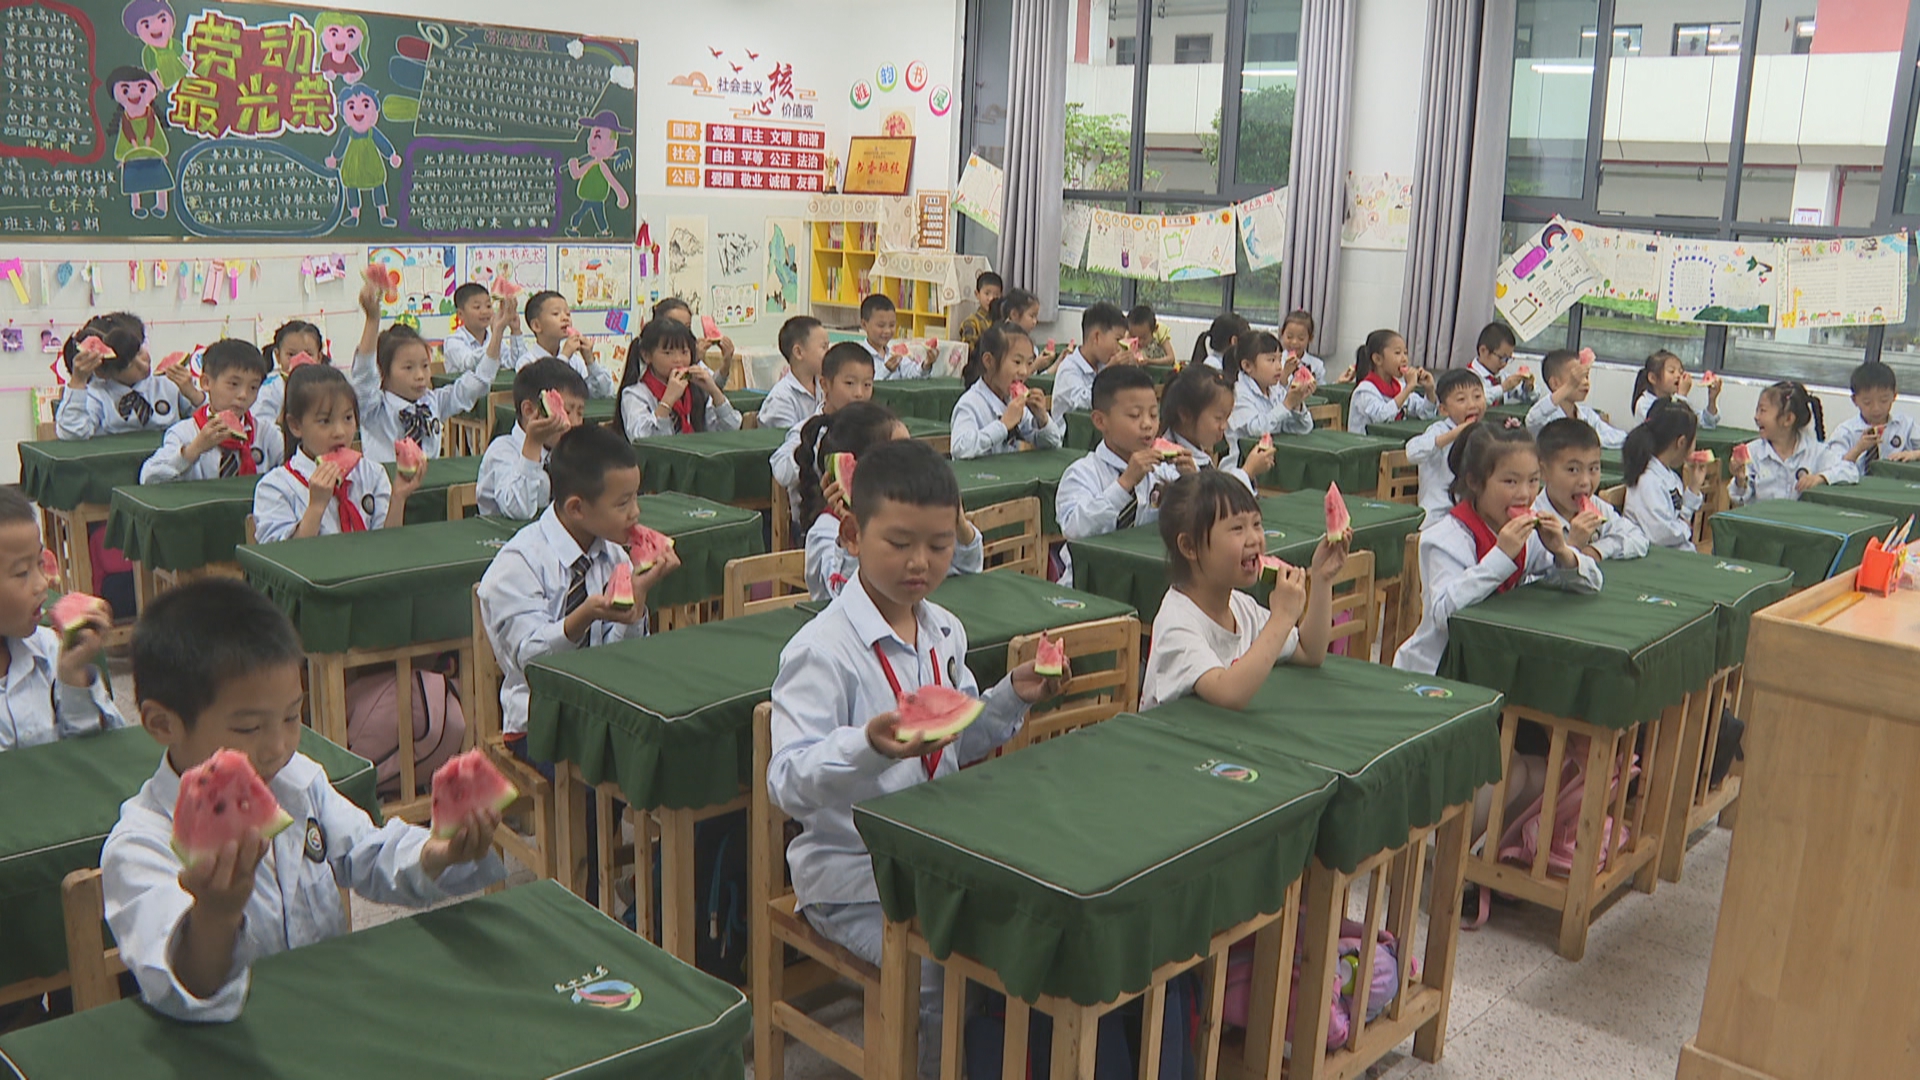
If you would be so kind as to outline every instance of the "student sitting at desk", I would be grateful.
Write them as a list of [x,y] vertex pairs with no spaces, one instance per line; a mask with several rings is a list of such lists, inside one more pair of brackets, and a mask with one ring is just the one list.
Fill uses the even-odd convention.
[[1482,381],[1487,402],[1491,405],[1528,403],[1532,398],[1532,376],[1516,372],[1505,372],[1512,359],[1517,343],[1514,333],[1505,323],[1495,320],[1483,328],[1476,342],[1476,355],[1466,369]]
[[[962,502],[952,468],[923,442],[900,439],[873,447],[854,476],[850,551],[861,560],[857,575],[823,612],[799,630],[783,650],[772,694],[772,751],[765,783],[771,800],[804,827],[786,851],[799,911],[819,932],[873,965],[880,962],[884,922],[869,854],[852,821],[855,803],[956,772],[963,764],[983,758],[1014,735],[1030,704],[1058,692],[1058,682],[1035,675],[1032,662],[1024,663],[982,695],[966,663],[967,633],[961,621],[926,597],[948,574]],[[957,736],[933,742],[902,741],[896,732],[898,696],[933,684],[981,697],[987,708],[974,723]],[[922,1069],[937,1059],[941,984],[940,966],[922,964]]]
[[380,327],[380,291],[386,286],[382,271],[370,267],[359,295],[359,304],[365,315],[363,333],[356,349],[350,379],[357,399],[362,450],[370,462],[385,463],[396,461],[395,443],[402,438],[411,439],[428,459],[440,457],[445,419],[468,411],[487,397],[500,366],[499,343],[514,307],[509,300],[494,311],[492,326],[494,340],[478,367],[461,375],[451,387],[432,387],[432,350],[413,327],[397,324],[383,331]]
[[880,292],[863,297],[859,310],[859,322],[865,337],[859,343],[873,359],[876,366],[876,381],[887,381],[927,377],[931,372],[933,358],[930,354],[924,363],[916,360],[909,353],[905,342],[892,341],[898,329],[897,309],[892,299]]
[[[831,416],[852,403],[871,401],[875,377],[872,357],[860,343],[841,342],[830,346],[821,364],[822,401],[813,416]],[[786,437],[769,459],[773,480],[786,488],[794,524],[805,527],[813,519],[804,517],[799,479],[803,460],[810,460],[813,454],[811,446],[803,453],[800,448],[804,421],[788,429]]]
[[1761,436],[1745,444],[1749,457],[1745,464],[1729,461],[1731,476],[1729,494],[1733,505],[1747,505],[1757,500],[1774,499],[1797,500],[1803,492],[1822,484],[1853,484],[1859,481],[1859,467],[1846,459],[1841,449],[1827,441],[1822,403],[1797,381],[1785,380],[1762,389],[1755,410],[1755,426]]
[[1146,364],[1171,364],[1176,361],[1172,350],[1170,330],[1158,322],[1156,313],[1150,304],[1142,302],[1137,304],[1127,312],[1127,336],[1136,339],[1138,346],[1135,353],[1139,362]]
[[1910,413],[1895,414],[1892,410],[1899,393],[1897,376],[1892,367],[1881,361],[1867,361],[1855,368],[1850,377],[1850,388],[1857,415],[1839,426],[1830,439],[1848,461],[1864,472],[1878,459],[1900,462],[1920,461],[1920,425]]
[[803,315],[790,318],[782,325],[778,339],[779,349],[787,364],[787,370],[767,393],[758,410],[760,427],[791,429],[798,427],[820,410],[822,394],[821,381],[823,360],[829,349],[829,335],[823,324],[816,318]]
[[1366,434],[1371,423],[1403,419],[1434,419],[1438,409],[1430,396],[1434,393],[1434,377],[1431,371],[1411,368],[1405,338],[1395,330],[1381,329],[1371,333],[1356,352],[1355,377],[1358,381],[1349,403],[1349,429],[1357,434]]
[[442,343],[447,374],[458,376],[479,369],[489,356],[497,356],[500,370],[517,371],[534,357],[521,331],[521,317],[517,310],[510,310],[505,328],[494,329],[496,302],[488,287],[469,281],[456,290],[453,297],[456,310],[455,327]]
[[[728,336],[719,332],[716,324],[712,337],[708,336],[704,328],[695,331],[697,346],[696,364],[706,368],[713,377],[716,385],[724,389],[729,380],[736,353],[735,342]],[[694,315],[686,301],[676,296],[669,296],[657,301],[651,311],[651,319],[670,318],[694,330]],[[707,361],[707,355],[717,350],[719,354],[717,366]]]
[[1572,546],[1596,560],[1642,558],[1649,552],[1650,542],[1639,526],[1598,495],[1602,462],[1600,439],[1593,429],[1580,420],[1564,417],[1550,422],[1537,434],[1537,450],[1543,473],[1543,488],[1533,507],[1538,512],[1555,516],[1566,522],[1568,538]]
[[1244,467],[1239,466],[1239,441],[1227,437],[1235,398],[1230,384],[1216,371],[1203,364],[1190,365],[1172,379],[1160,404],[1163,435],[1189,456],[1198,469],[1219,468],[1238,479],[1254,492],[1256,479],[1271,470],[1275,457],[1274,449],[1256,446],[1249,454]]
[[[802,430],[799,470],[800,504],[805,520],[811,523],[805,537],[805,576],[813,600],[826,600],[838,595],[858,568],[858,557],[853,547],[847,493],[839,476],[827,476],[827,464],[838,454],[853,454],[858,463],[869,450],[887,443],[910,438],[906,428],[890,410],[870,402],[852,404],[832,414],[813,417]],[[951,557],[951,574],[978,573],[984,569],[984,539],[960,511],[956,526],[959,542]]]
[[609,371],[597,362],[592,341],[580,333],[574,323],[569,303],[561,293],[548,290],[534,293],[526,302],[524,310],[527,327],[534,337],[536,355],[552,356],[567,362],[588,384],[591,398],[612,398],[617,396],[616,387]]
[[[133,678],[142,724],[165,751],[156,772],[123,807],[100,857],[106,914],[126,968],[138,979],[143,1001],[161,1014],[193,1022],[237,1019],[248,994],[251,965],[263,957],[342,935],[351,928],[338,890],[345,887],[375,902],[422,907],[503,881],[506,869],[490,849],[501,814],[487,809],[468,815],[450,838],[434,838],[427,829],[392,817],[376,829],[365,812],[335,791],[322,767],[298,751],[305,705],[303,646],[284,613],[242,581],[215,576],[183,584],[151,602],[136,628],[132,645]],[[267,840],[256,831],[185,868],[170,846],[181,775],[223,749],[243,752],[295,824]]]
[[1548,351],[1541,363],[1542,373],[1550,393],[1540,397],[1529,409],[1526,419],[1528,430],[1537,437],[1548,423],[1561,418],[1578,419],[1594,429],[1605,449],[1619,449],[1625,444],[1626,432],[1611,425],[1605,416],[1586,403],[1591,387],[1592,354],[1584,349],[1580,354],[1566,348]]
[[1125,331],[1125,319],[1118,306],[1102,301],[1089,306],[1082,314],[1082,338],[1079,348],[1068,354],[1058,366],[1053,387],[1051,408],[1059,414],[1090,408],[1093,381],[1098,373],[1113,363],[1136,363],[1136,358],[1126,350],[1122,337]]
[[1347,542],[1322,540],[1316,549],[1311,572],[1282,563],[1265,608],[1246,591],[1259,583],[1267,544],[1259,504],[1248,489],[1215,470],[1180,478],[1161,489],[1160,532],[1167,549],[1171,585],[1154,620],[1149,660],[1142,690],[1143,710],[1192,692],[1210,704],[1244,710],[1278,662],[1319,666],[1326,656],[1331,629],[1331,580],[1345,565]]
[[334,461],[322,460],[328,453],[349,447],[358,432],[355,395],[346,378],[336,369],[315,364],[301,367],[289,377],[282,425],[292,448],[284,465],[265,474],[254,488],[254,514],[257,541],[262,542],[402,526],[407,498],[417,490],[427,471],[425,465],[411,477],[402,475],[391,482],[382,466],[364,455],[344,474]]
[[[1677,400],[1685,401],[1695,382],[1679,356],[1661,348],[1649,355],[1636,375],[1630,399],[1630,408],[1636,418],[1644,422],[1653,406],[1661,401]],[[1698,427],[1711,430],[1718,427],[1717,402],[1724,383],[1717,379],[1708,384],[1708,404],[1698,415]]]
[[[1017,452],[1024,441],[1037,449],[1054,449],[1064,445],[1065,415],[1049,415],[1043,390],[1024,387],[1034,361],[1034,347],[1028,332],[1013,324],[1004,322],[990,328],[982,335],[979,348],[969,361],[965,376],[968,387],[953,408],[951,430],[951,453],[956,461]],[[1021,386],[1022,393],[1012,392],[1015,385]]]
[[60,440],[76,440],[148,430],[163,430],[205,402],[205,394],[193,384],[185,360],[174,364],[165,373],[153,374],[142,321],[131,313],[118,312],[92,318],[64,342],[62,352],[70,377],[56,409],[56,434]]
[[1418,505],[1427,513],[1421,528],[1431,526],[1450,512],[1453,505],[1452,486],[1454,477],[1448,461],[1452,444],[1484,416],[1487,407],[1482,385],[1478,377],[1466,369],[1449,369],[1436,380],[1435,393],[1442,415],[1424,432],[1408,441],[1405,448],[1408,460],[1418,466]]
[[[160,449],[141,466],[141,484],[255,475],[277,467],[285,457],[278,423],[260,423],[251,410],[269,367],[266,358],[258,348],[245,339],[225,338],[205,348],[200,379],[208,401],[169,428]],[[237,431],[221,417],[236,417],[241,424]]]
[[630,344],[619,393],[621,422],[629,439],[713,431],[738,431],[743,420],[705,366],[692,363],[696,344],[693,331],[673,318],[653,319]]
[[1227,368],[1227,358],[1232,355],[1240,339],[1252,331],[1246,319],[1233,312],[1223,312],[1214,318],[1208,329],[1196,338],[1189,366],[1207,366],[1224,377],[1230,374]]
[[1229,434],[1235,438],[1258,438],[1273,434],[1304,435],[1313,431],[1314,421],[1305,403],[1316,384],[1311,378],[1295,381],[1292,376],[1298,362],[1290,369],[1284,360],[1279,338],[1265,331],[1254,331],[1242,337],[1233,354],[1234,405],[1229,419]]
[[[1152,376],[1143,368],[1132,364],[1106,367],[1093,381],[1091,422],[1103,439],[1093,452],[1068,466],[1060,480],[1056,501],[1056,517],[1067,540],[1086,539],[1158,520],[1161,487],[1179,477],[1197,471],[1191,451],[1181,450],[1170,463],[1153,446],[1159,431],[1159,402]],[[1059,552],[1064,568],[1059,580],[1062,587],[1072,587],[1072,569],[1066,546]]]
[[1280,341],[1284,358],[1295,360],[1310,371],[1316,383],[1326,383],[1326,369],[1324,360],[1310,352],[1316,332],[1316,323],[1311,313],[1304,310],[1295,310],[1287,315],[1280,328]]
[[[588,385],[566,362],[543,356],[517,371],[512,391],[517,421],[514,431],[496,437],[486,450],[479,469],[476,496],[479,513],[528,521],[539,516],[551,500],[549,479],[545,467],[552,448],[567,431],[582,424]],[[557,414],[549,414],[543,395],[550,391],[559,393],[565,409]]]
[[69,644],[55,629],[38,625],[52,582],[43,565],[47,553],[41,543],[38,511],[15,487],[0,487],[0,639],[4,640],[6,664],[0,682],[0,752],[126,726],[95,664],[111,622],[104,617],[80,629]]
[[1693,411],[1683,398],[1657,400],[1644,419],[1629,435],[1622,454],[1628,492],[1625,512],[1646,534],[1652,544],[1694,552],[1692,519],[1702,506],[1709,464],[1689,461],[1695,442],[1697,423]]
[[294,319],[286,322],[276,329],[271,343],[264,352],[270,371],[254,401],[252,411],[259,424],[278,427],[284,401],[286,379],[294,369],[307,363],[332,364],[331,358],[325,351],[324,338],[319,328],[310,322]]

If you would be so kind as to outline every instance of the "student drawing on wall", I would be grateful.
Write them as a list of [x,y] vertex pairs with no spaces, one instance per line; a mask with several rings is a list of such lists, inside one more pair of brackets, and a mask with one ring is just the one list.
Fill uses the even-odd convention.
[[625,163],[630,154],[629,150],[618,147],[618,135],[632,133],[622,125],[611,110],[603,109],[594,115],[581,120],[580,125],[586,129],[587,154],[567,161],[568,172],[577,183],[576,195],[581,204],[569,220],[567,232],[569,236],[582,236],[581,226],[590,213],[597,221],[595,235],[604,236],[610,233],[605,203],[611,194],[623,210],[630,204],[630,195],[615,176],[614,168]]
[[353,86],[341,91],[340,112],[343,124],[339,138],[332,152],[325,160],[326,168],[336,169],[345,193],[349,225],[358,225],[361,214],[362,193],[370,190],[382,226],[391,227],[397,223],[390,214],[387,184],[387,166],[399,167],[402,158],[378,127],[381,113],[379,95],[369,87]]
[[363,18],[355,14],[327,11],[317,17],[315,27],[322,50],[318,71],[330,81],[337,78],[349,85],[357,84],[365,74],[365,48],[368,36],[368,28]]
[[110,94],[118,106],[111,127],[117,133],[114,155],[121,168],[121,191],[130,198],[132,215],[139,219],[148,218],[149,212],[143,204],[143,195],[154,194],[153,217],[165,218],[169,211],[169,198],[175,182],[168,162],[169,144],[164,119],[154,105],[160,94],[160,83],[152,73],[138,68],[123,66],[113,70],[107,81]]
[[142,65],[154,75],[160,87],[172,89],[188,72],[182,43],[175,41],[173,35],[176,24],[176,17],[167,0],[131,0],[122,11],[123,25],[128,33],[142,42]]

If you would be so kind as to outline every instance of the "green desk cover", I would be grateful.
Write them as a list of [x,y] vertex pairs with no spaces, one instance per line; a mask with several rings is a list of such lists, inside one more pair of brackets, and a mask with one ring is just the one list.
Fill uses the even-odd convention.
[[1450,638],[1438,674],[1504,692],[1513,704],[1618,730],[1649,720],[1707,682],[1717,669],[1718,621],[1713,605],[1701,601],[1622,591],[1580,596],[1537,584],[1496,595],[1455,613],[1450,621]]
[[1090,410],[1072,410],[1065,413],[1066,425],[1066,433],[1063,445],[1069,449],[1091,452],[1100,444],[1101,436],[1093,425]]
[[760,513],[691,496],[668,492],[640,496],[640,522],[673,538],[681,566],[663,579],[648,596],[649,607],[659,609],[711,599],[723,594],[725,565],[732,560],[766,553],[766,540]]
[[951,422],[954,408],[965,389],[961,379],[954,377],[931,377],[878,381],[874,383],[873,401],[891,409],[896,415]]
[[743,387],[738,388],[723,388],[723,392],[735,409],[744,415],[758,412],[767,395],[767,391]]
[[1006,675],[1008,644],[1016,637],[1075,624],[1136,614],[1133,606],[1123,601],[1063,587],[1037,577],[1006,571],[948,577],[932,594],[932,601],[950,610],[966,629],[969,647],[966,663],[983,689],[997,684]]
[[[1488,410],[1488,415],[1503,418],[1512,418],[1524,422],[1533,403],[1529,402],[1525,404],[1505,404],[1492,406]],[[1371,424],[1368,430],[1372,431]]]
[[1696,434],[1696,448],[1712,450],[1723,471],[1734,446],[1750,442],[1760,437],[1758,430],[1724,425],[1710,429],[1703,427]]
[[138,483],[141,466],[162,445],[163,431],[144,431],[75,441],[50,440],[18,443],[22,490],[33,502],[48,510],[71,511],[83,504],[108,505],[113,487]]
[[1855,484],[1841,485],[1819,485],[1801,494],[1801,501],[1885,515],[1902,522],[1908,517],[1920,513],[1920,479],[1906,479],[1883,475],[1868,475]]
[[1286,756],[1124,715],[941,779],[854,806],[855,823],[870,851],[883,909],[891,920],[917,919],[936,957],[958,951],[994,969],[1011,994],[1026,1000],[1047,993],[1090,1005],[1145,988],[1156,966],[1204,952],[1212,934],[1259,914],[1279,910],[1312,850],[1320,815],[1338,785],[1335,775]]
[[[67,873],[97,866],[104,841],[120,817],[120,808],[157,770],[163,750],[138,726],[0,754],[0,926],[0,985],[57,974],[68,967],[60,888]],[[374,766],[308,729],[302,731],[300,750],[323,767],[336,789],[380,821]]]
[[966,499],[970,490],[979,498],[979,492],[1005,484],[1004,490],[1012,493],[979,504],[1034,495],[1040,499],[1043,535],[1053,536],[1060,532],[1056,516],[1057,491],[1060,478],[1067,467],[1085,455],[1085,451],[1064,448],[995,455],[981,458],[954,461],[953,466],[963,491],[963,503],[969,506],[976,505]]
[[1053,391],[1057,369],[1053,371],[1032,374],[1025,380],[1029,388],[1040,389],[1050,395]]
[[1813,586],[1838,573],[1858,567],[1869,538],[1888,534],[1899,523],[1885,514],[1825,505],[1804,500],[1766,500],[1720,512],[1711,518],[1715,552],[1730,558],[1784,567],[1793,572],[1795,585],[1802,588]]
[[812,617],[809,611],[786,609],[698,625],[600,647],[549,655],[526,668],[530,692],[528,751],[536,760],[573,762],[590,783],[616,781],[628,803],[643,808],[700,808],[734,799],[751,773],[751,715],[756,705],[769,699],[782,649],[797,630]]
[[[541,881],[262,959],[253,966],[249,998],[239,1019],[227,1024],[181,1024],[126,1000],[0,1038],[0,1061],[23,1080],[93,1077],[216,1080],[355,1078],[359,1080],[415,1080],[432,1077],[604,1080],[633,1077],[734,1080],[744,1075],[743,1042],[751,1029],[751,1010],[741,992],[671,957],[549,881]],[[634,990],[631,1007],[576,1004],[567,985],[590,976],[625,984],[604,990]]]
[[[1394,439],[1327,429],[1318,429],[1305,435],[1274,435],[1275,462],[1271,471],[1256,481],[1263,486],[1288,491],[1315,489],[1324,492],[1330,483],[1338,483],[1344,492],[1372,492],[1377,488],[1380,456],[1385,452],[1402,448],[1404,444]],[[1244,462],[1257,440],[1241,439],[1240,460]]]
[[1265,748],[1338,774],[1340,784],[1321,819],[1316,853],[1326,865],[1348,873],[1373,854],[1405,844],[1410,829],[1435,824],[1448,807],[1470,801],[1478,788],[1501,777],[1498,723],[1502,699],[1496,691],[1430,676],[1419,676],[1362,660],[1330,655],[1319,669],[1279,664],[1244,712],[1221,708],[1190,695],[1140,714],[1177,732],[1205,732],[1210,736]]
[[[1316,387],[1315,394],[1339,405],[1343,427],[1349,414],[1350,400],[1357,385],[1353,382],[1323,382]],[[1351,366],[1350,360],[1344,366]]]
[[634,444],[642,468],[642,490],[646,492],[678,492],[735,505],[765,505],[770,496],[772,480],[770,458],[786,438],[785,429],[758,428],[735,431],[658,436],[637,440]]
[[1792,571],[1779,566],[1656,546],[1643,558],[1603,561],[1604,591],[1634,595],[1647,594],[1708,602],[1715,606],[1718,620],[1716,664],[1722,668],[1743,663],[1751,617],[1755,612],[1791,594],[1795,579]]
[[1404,419],[1400,420],[1375,422],[1369,425],[1368,435],[1372,437],[1396,440],[1402,445],[1426,431],[1435,422],[1432,420]]
[[[122,550],[130,560],[146,563],[151,570],[193,571],[213,563],[233,561],[233,549],[245,542],[245,520],[252,513],[254,489],[259,476],[143,485],[124,485],[114,489],[105,542]],[[412,525],[446,520],[446,498],[449,487],[477,482],[480,456],[438,459],[430,463],[421,488],[407,501],[405,523]],[[395,466],[387,465],[390,480]]]
[[[617,421],[618,398],[595,398],[587,401],[583,409],[583,419],[586,424],[596,425]],[[519,421],[510,402],[496,407],[494,411],[494,426],[492,435],[496,438],[513,430]],[[486,407],[482,405],[476,409]]]
[[1911,461],[1897,462],[1884,459],[1877,459],[1868,468],[1868,475],[1875,477],[1883,477],[1906,481],[1920,481],[1920,461]]

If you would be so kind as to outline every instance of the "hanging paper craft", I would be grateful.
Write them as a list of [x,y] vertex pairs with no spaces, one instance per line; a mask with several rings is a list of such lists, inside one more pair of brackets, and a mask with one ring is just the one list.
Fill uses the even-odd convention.
[[1523,342],[1538,336],[1591,289],[1598,277],[1579,244],[1572,239],[1566,221],[1557,216],[1501,263],[1496,272],[1495,307]]
[[0,350],[10,353],[24,351],[24,330],[10,325],[0,330]]
[[30,298],[24,276],[25,272],[23,260],[18,257],[0,260],[0,273],[12,286],[19,302],[24,305],[29,303]]
[[466,279],[484,286],[497,295],[503,295],[501,287],[505,282],[528,294],[549,288],[548,248],[537,245],[501,245],[487,246],[475,245],[466,248],[467,270]]
[[632,249],[624,246],[562,246],[555,249],[556,269],[556,287],[575,311],[599,311],[630,307],[632,298]]
[[1235,270],[1235,225],[1232,208],[1227,208],[1200,214],[1160,217],[1161,278],[1169,281],[1211,278],[1234,274]]
[[422,245],[416,246],[370,248],[367,259],[368,265],[384,269],[388,283],[381,297],[382,317],[394,318],[403,315],[419,316],[453,313],[452,295],[457,285],[456,249],[450,245]]
[[1076,270],[1081,267],[1088,242],[1093,210],[1087,203],[1068,202],[1063,205],[1060,258],[1060,266]]
[[668,239],[665,249],[668,279],[667,294],[684,300],[698,315],[707,301],[707,218],[703,215],[668,218]]
[[1619,312],[1654,317],[1659,291],[1659,244],[1657,236],[1570,222],[1568,227],[1573,237],[1580,242],[1599,279],[1593,291],[1581,299],[1584,304]]
[[1085,268],[1115,275],[1146,280],[1160,280],[1160,217],[1130,214],[1095,208],[1092,215]]
[[1342,231],[1342,246],[1363,249],[1406,251],[1411,217],[1411,178],[1388,173],[1362,174],[1348,171],[1345,220]]
[[1278,265],[1282,260],[1286,239],[1288,204],[1288,188],[1279,188],[1234,206],[1239,228],[1241,245],[1249,268],[1256,270]]
[[1909,241],[1907,232],[1884,236],[1786,241],[1786,294],[1779,317],[1780,329],[1899,324],[1907,318],[1906,271]]
[[710,314],[721,326],[744,326],[753,324],[758,316],[759,296],[759,282],[735,285],[712,285]]
[[1663,236],[1659,238],[1661,291],[1658,312],[1660,321],[1770,327],[1775,323],[1784,253],[1780,244],[1772,242],[1703,240]]
[[970,156],[955,193],[954,208],[998,235],[1002,225],[1002,209],[1004,190],[1004,174],[999,167],[975,154]]

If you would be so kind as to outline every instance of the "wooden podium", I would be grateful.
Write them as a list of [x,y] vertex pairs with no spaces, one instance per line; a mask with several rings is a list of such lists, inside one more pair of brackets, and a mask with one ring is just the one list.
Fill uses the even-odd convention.
[[1745,671],[1752,702],[1744,744],[1746,765],[1739,823],[1734,834],[1698,1036],[1681,1050],[1678,1080],[1821,1080],[1920,1077],[1920,839],[1920,591],[1902,590],[1888,598],[1854,593],[1849,572],[1780,602],[1754,617]]

